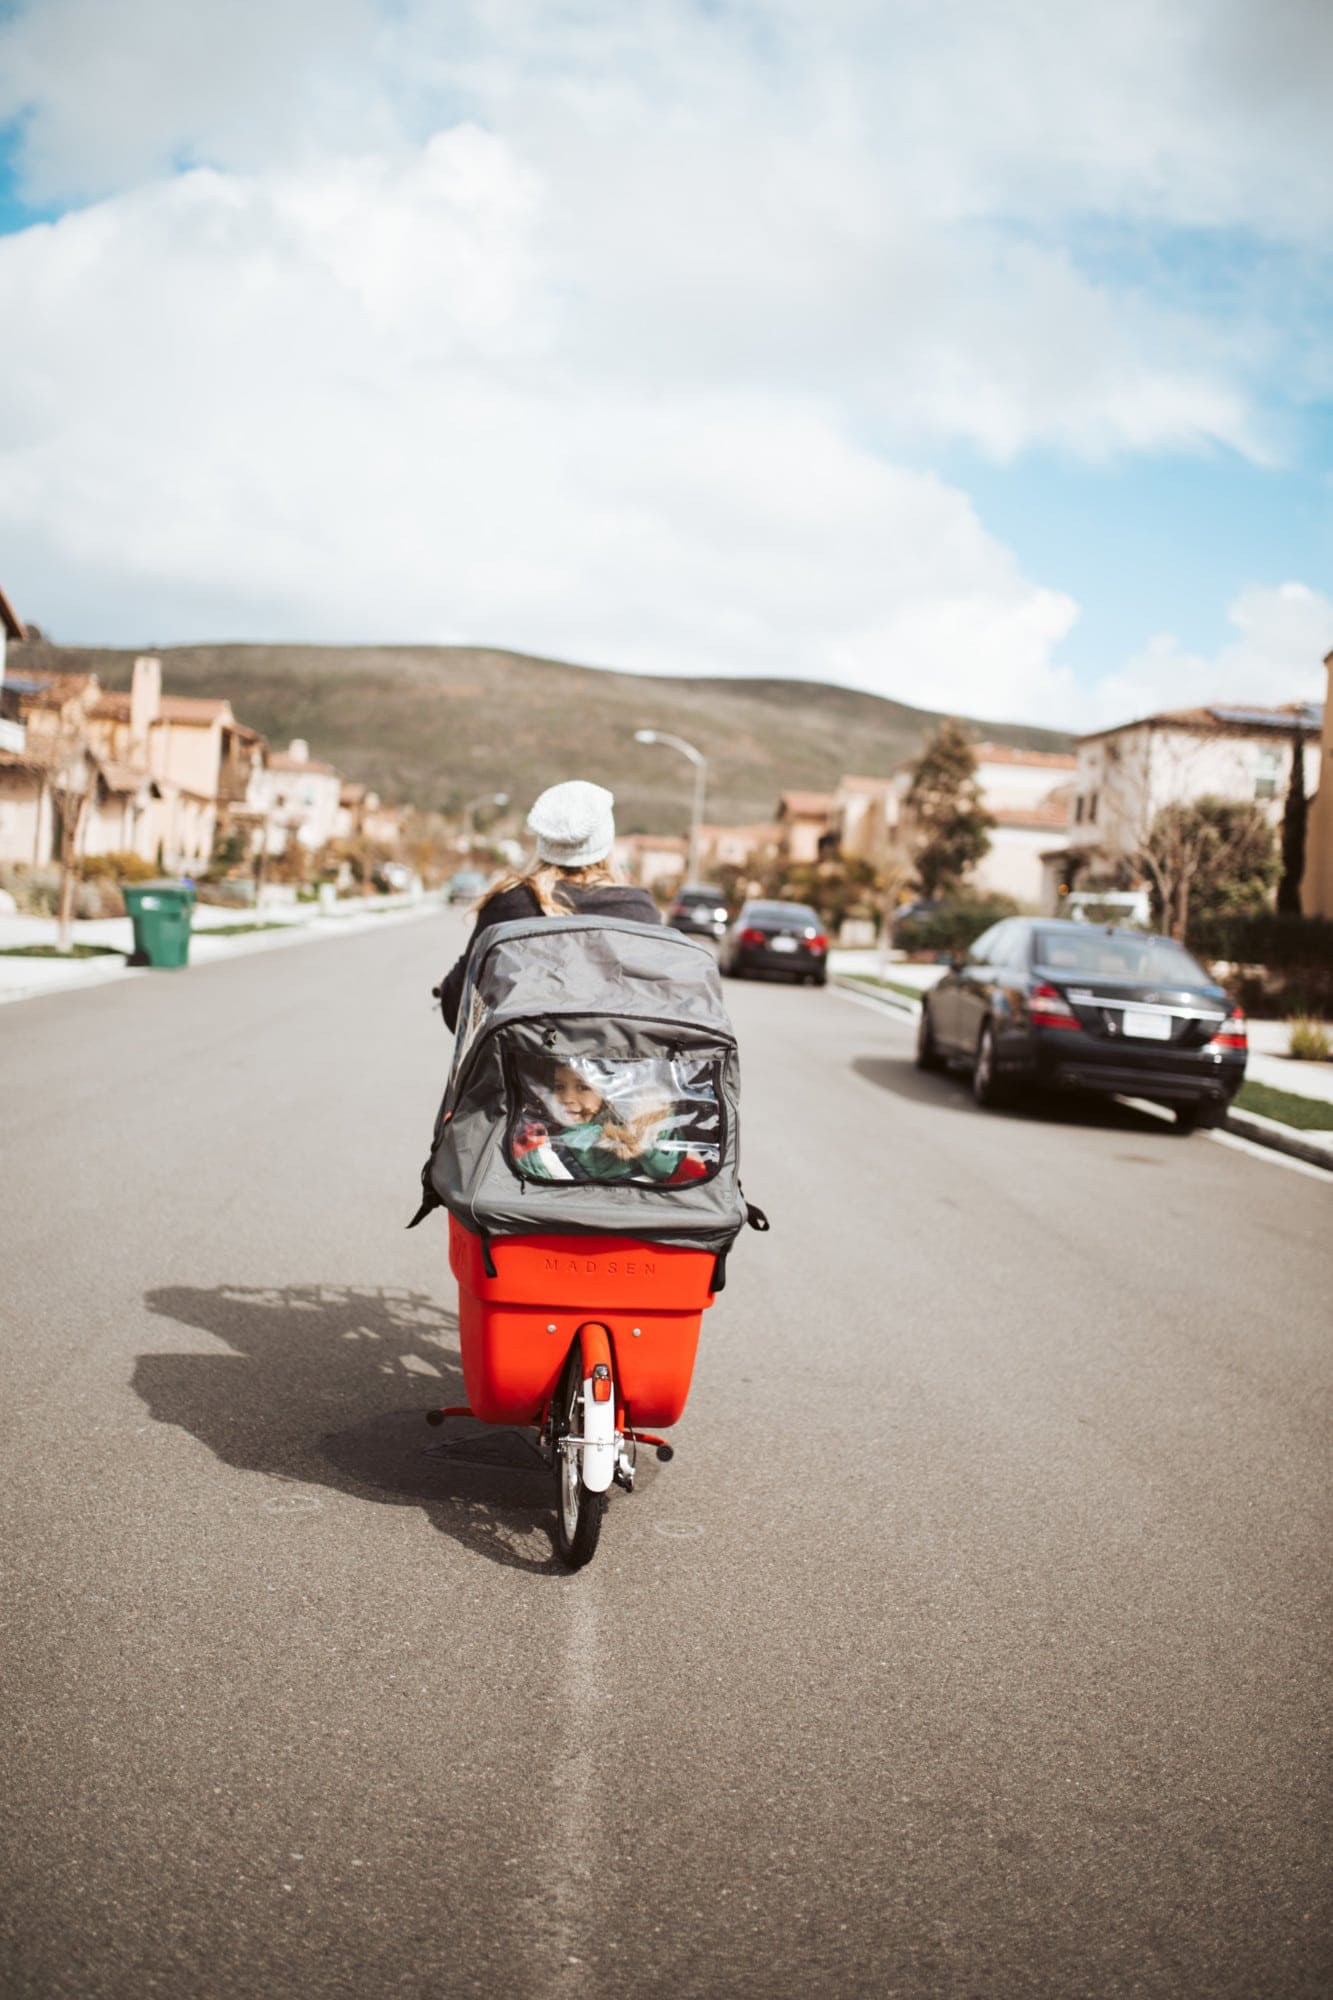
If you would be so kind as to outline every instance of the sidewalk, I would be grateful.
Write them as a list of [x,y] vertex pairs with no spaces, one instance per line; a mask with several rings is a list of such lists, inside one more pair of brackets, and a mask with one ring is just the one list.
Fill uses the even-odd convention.
[[[262,913],[204,904],[194,907],[189,967],[203,967],[224,959],[345,935],[372,925],[423,915],[440,907],[437,895],[403,895],[347,899],[323,910],[312,904],[265,909]],[[126,960],[134,945],[129,918],[79,920],[72,925],[72,942],[109,953],[80,960],[5,955],[16,947],[55,943],[55,919],[22,915],[0,915],[0,1004],[149,975],[152,968],[128,966]],[[251,923],[261,927],[231,936],[208,935]]]

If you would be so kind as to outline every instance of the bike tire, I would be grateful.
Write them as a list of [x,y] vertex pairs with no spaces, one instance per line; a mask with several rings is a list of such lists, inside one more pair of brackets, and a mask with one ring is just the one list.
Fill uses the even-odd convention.
[[[555,1455],[556,1514],[556,1549],[562,1563],[570,1569],[582,1568],[592,1559],[597,1547],[608,1496],[590,1492],[582,1482],[580,1457],[557,1449]],[[553,1414],[556,1438],[566,1434],[583,1435],[583,1381],[584,1367],[581,1339],[574,1339],[557,1392]]]

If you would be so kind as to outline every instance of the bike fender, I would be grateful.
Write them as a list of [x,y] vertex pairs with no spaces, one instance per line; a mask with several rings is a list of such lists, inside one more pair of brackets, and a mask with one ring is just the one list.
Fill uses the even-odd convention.
[[[583,1447],[581,1473],[583,1485],[593,1493],[608,1491],[613,1479],[616,1460],[615,1435],[616,1401],[613,1362],[607,1329],[593,1322],[580,1330],[584,1373],[583,1429],[585,1437],[591,1441]],[[603,1402],[594,1398],[594,1370],[600,1362],[612,1371],[611,1394]]]

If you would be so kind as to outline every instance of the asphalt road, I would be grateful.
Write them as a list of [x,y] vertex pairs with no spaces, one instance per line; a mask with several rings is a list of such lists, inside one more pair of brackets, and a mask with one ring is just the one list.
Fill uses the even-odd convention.
[[1328,1924],[1328,1396],[1333,1189],[1325,1182],[1133,1113],[982,1115],[957,1081],[916,1075],[906,1027],[826,991],[732,986],[745,1074],[746,1184],[774,1231],[742,1239],[706,1333],[675,1460],[614,1499],[593,1566],[572,1577],[554,1565],[549,1481],[513,1435],[493,1432],[442,1458],[420,1412],[460,1393],[442,1219],[404,1234],[448,1050],[427,995],[461,928],[440,916],[331,943],[0,1009],[5,1377],[0,1488],[5,1620],[0,1985],[6,1996],[666,1996],[1322,1996],[1333,1986]]

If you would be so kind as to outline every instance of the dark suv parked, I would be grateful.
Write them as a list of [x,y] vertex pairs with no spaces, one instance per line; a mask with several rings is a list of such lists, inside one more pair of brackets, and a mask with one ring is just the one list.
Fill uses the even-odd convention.
[[996,1105],[1024,1085],[1139,1096],[1170,1106],[1183,1130],[1220,1122],[1243,1080],[1247,1053],[1245,1018],[1182,946],[1165,937],[1068,921],[1012,918],[987,930],[923,998],[916,1061],[926,1070],[956,1061],[971,1066],[974,1094],[981,1105]]

